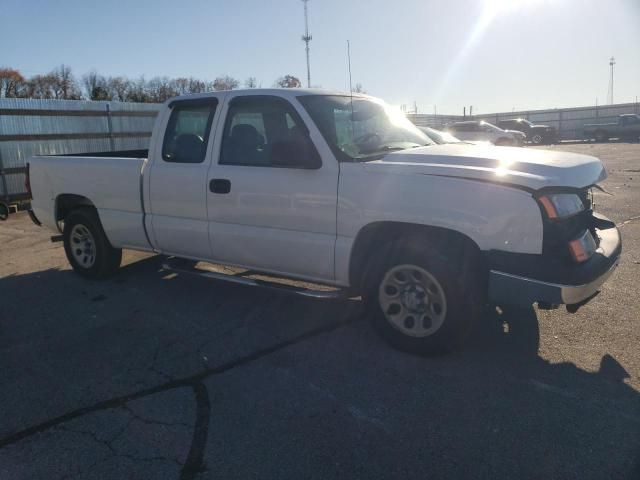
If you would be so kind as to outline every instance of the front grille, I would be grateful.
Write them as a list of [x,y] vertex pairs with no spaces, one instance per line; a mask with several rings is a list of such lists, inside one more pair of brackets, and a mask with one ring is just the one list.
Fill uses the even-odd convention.
[[586,210],[593,210],[595,205],[594,206],[593,197],[593,192],[591,188],[590,188],[582,190],[578,194],[578,195],[581,199]]

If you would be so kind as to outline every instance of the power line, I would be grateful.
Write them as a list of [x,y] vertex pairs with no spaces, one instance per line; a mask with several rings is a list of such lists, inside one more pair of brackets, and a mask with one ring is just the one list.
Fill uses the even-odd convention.
[[307,76],[307,87],[311,87],[310,62],[310,51],[309,44],[313,37],[309,34],[308,17],[308,5],[309,0],[301,0],[304,4],[305,28],[305,33],[302,37],[302,39],[305,43],[306,47],[306,54]]

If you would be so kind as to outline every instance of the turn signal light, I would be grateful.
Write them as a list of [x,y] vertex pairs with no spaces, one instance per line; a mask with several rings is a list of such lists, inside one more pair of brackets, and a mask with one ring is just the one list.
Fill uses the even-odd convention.
[[575,262],[580,263],[589,259],[595,251],[597,247],[592,235],[590,231],[587,230],[580,238],[569,242],[569,248],[571,255]]

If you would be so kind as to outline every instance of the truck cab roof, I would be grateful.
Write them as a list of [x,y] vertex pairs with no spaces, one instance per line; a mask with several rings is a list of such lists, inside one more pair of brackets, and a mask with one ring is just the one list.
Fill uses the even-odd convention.
[[352,93],[338,90],[314,88],[258,88],[254,89],[242,89],[226,90],[193,94],[181,95],[167,100],[164,104],[169,104],[177,101],[199,99],[204,99],[212,97],[216,94],[225,93],[232,93],[237,96],[248,96],[261,95],[276,96],[289,99],[302,96],[309,96],[313,95],[324,96],[351,96],[361,98],[369,98],[369,95],[361,93]]

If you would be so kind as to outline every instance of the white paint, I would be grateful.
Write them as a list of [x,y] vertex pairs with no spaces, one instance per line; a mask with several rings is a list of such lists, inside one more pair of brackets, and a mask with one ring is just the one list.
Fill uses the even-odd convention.
[[[146,250],[245,267],[343,286],[349,285],[349,258],[359,231],[373,222],[390,221],[442,227],[464,233],[483,250],[493,249],[525,253],[541,253],[542,225],[540,211],[529,191],[547,187],[586,187],[607,177],[601,162],[596,158],[562,152],[459,144],[431,146],[391,153],[376,162],[339,164],[321,135],[295,96],[314,94],[341,94],[337,92],[297,89],[239,91],[193,95],[188,98],[217,97],[219,101],[204,163],[198,164],[170,164],[161,160],[161,144],[169,113],[167,105],[159,115],[152,137],[148,163],[144,159],[75,157],[35,157],[30,160],[34,212],[46,226],[55,229],[55,198],[66,193],[84,196],[96,206],[108,238],[114,246]],[[318,170],[220,165],[218,161],[223,126],[229,100],[237,95],[275,95],[289,100],[309,128],[311,138],[322,158],[322,167]],[[210,179],[219,178],[231,180],[230,194],[213,194],[208,189]],[[142,225],[140,177],[143,166],[142,179],[147,231],[152,245],[147,242]]]

